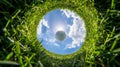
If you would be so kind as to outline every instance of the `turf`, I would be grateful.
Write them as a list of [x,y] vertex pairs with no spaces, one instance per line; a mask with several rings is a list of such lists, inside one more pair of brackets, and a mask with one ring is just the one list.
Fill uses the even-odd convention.
[[[14,0],[10,1],[6,0],[1,0],[0,3],[0,54],[0,67],[5,67],[9,66],[14,67],[14,66],[27,67],[81,67],[79,66],[86,67],[118,67],[120,66],[119,62],[120,62],[120,34],[120,5],[119,7],[120,1],[118,0],[105,0],[107,1],[99,0],[65,0],[67,1],[59,0],[48,1],[46,0],[23,0],[25,1],[18,0]],[[38,41],[36,37],[36,28],[39,21],[45,14],[51,10],[55,9],[57,8],[69,9],[73,11],[74,11],[78,14],[84,19],[86,27],[88,33],[87,34],[86,40],[84,44],[81,49],[77,52],[71,55],[64,56],[53,54],[52,54],[48,51],[45,50]]]

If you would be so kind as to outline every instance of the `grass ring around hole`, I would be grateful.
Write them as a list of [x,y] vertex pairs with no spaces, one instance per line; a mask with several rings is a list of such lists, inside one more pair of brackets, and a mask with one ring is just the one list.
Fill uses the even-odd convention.
[[[29,35],[28,35],[31,40],[32,42],[33,40],[33,45],[37,47],[36,45],[41,45],[39,41],[38,42],[36,35],[37,37],[36,33],[38,24],[39,24],[40,18],[41,20],[43,16],[48,12],[52,10],[60,8],[61,9],[68,9],[72,11],[77,13],[80,17],[82,17],[85,23],[86,31],[87,31],[85,41],[81,48],[76,52],[72,54],[66,55],[60,55],[52,53],[46,50],[41,46],[37,49],[40,50],[37,52],[42,52],[44,49],[45,51],[42,56],[45,58],[49,58],[49,60],[52,56],[52,58],[61,59],[72,59],[76,57],[80,57],[85,58],[90,57],[90,56],[94,50],[96,44],[99,39],[100,32],[97,30],[99,30],[98,25],[98,19],[99,21],[98,15],[96,9],[92,6],[90,2],[86,1],[77,2],[71,1],[61,2],[63,1],[56,2],[58,1],[46,1],[45,3],[36,5],[37,6],[34,6],[29,10],[25,13],[25,21],[28,27],[29,33]],[[80,60],[82,60],[81,58]]]

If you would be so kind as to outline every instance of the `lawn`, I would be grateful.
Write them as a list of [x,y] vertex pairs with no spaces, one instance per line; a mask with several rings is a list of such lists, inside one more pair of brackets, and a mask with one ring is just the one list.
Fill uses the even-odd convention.
[[[16,0],[0,0],[0,67],[8,67],[6,66],[15,67],[65,67],[120,67],[120,63],[119,65],[120,59],[120,9],[120,1],[118,0],[104,0],[106,1],[100,0],[50,0]],[[87,32],[87,38],[86,36],[85,42],[80,50],[75,53],[68,55],[60,55],[52,53],[51,53],[43,48],[41,44],[37,39],[36,34],[37,26],[41,18],[48,12],[52,10],[57,8],[68,9],[75,12],[84,19]]]

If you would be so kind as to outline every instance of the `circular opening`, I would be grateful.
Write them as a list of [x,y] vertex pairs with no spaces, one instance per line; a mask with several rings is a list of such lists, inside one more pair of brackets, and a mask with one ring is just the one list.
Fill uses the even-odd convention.
[[83,19],[76,14],[76,13],[71,11],[67,9],[55,9],[57,10],[53,10],[49,12],[41,19],[37,28],[37,37],[40,42],[42,41],[42,46],[47,50],[53,53],[58,54],[64,55],[69,54],[71,54],[79,50],[82,45],[83,45],[86,35],[86,30],[85,25]]

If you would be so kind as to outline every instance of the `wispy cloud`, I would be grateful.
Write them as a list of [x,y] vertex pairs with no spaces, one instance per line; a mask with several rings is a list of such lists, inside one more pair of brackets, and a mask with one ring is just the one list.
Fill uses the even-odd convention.
[[[63,15],[64,13],[67,18],[73,17],[76,18],[79,18],[79,16],[77,16],[77,14],[69,10],[65,9],[61,9],[61,10],[63,13]],[[81,18],[80,17],[80,19],[81,19]]]
[[44,19],[42,19],[39,23],[38,27],[37,28],[37,33],[39,36],[42,32],[42,27],[43,25],[47,27],[48,28],[50,28],[50,26],[49,26],[47,21]]
[[48,28],[49,28],[48,21],[47,21],[44,19],[41,20],[41,21],[43,25],[47,27]]
[[76,14],[68,10],[62,10],[60,11],[64,11],[63,12],[67,17],[68,18],[72,17],[73,19],[73,24],[74,25],[70,26],[70,30],[68,35],[71,39],[72,37],[73,42],[72,40],[72,44],[68,44],[65,48],[77,48],[75,47],[80,46],[80,43],[83,43],[85,38],[86,32],[85,26],[84,25],[84,21]]
[[56,43],[53,44],[58,47],[60,46],[60,45]]

